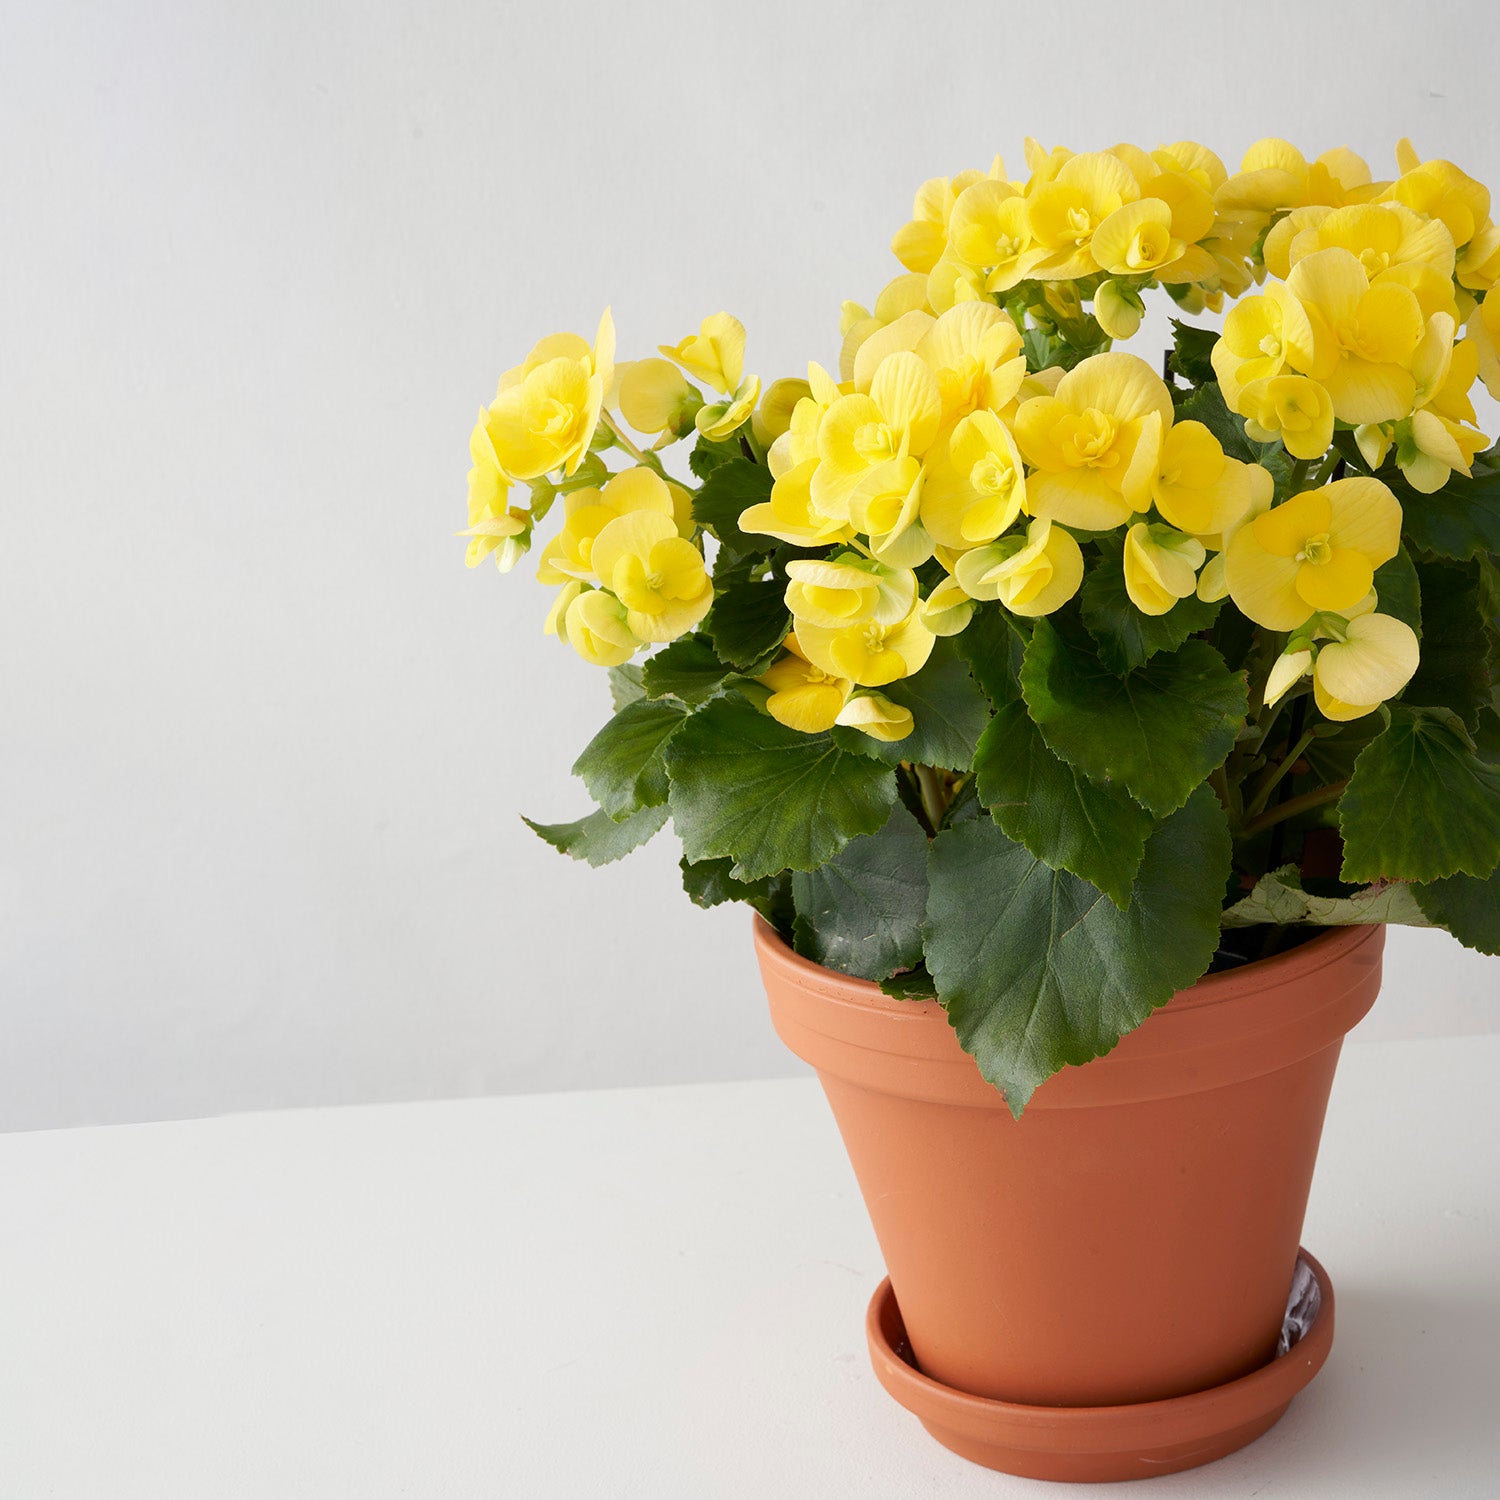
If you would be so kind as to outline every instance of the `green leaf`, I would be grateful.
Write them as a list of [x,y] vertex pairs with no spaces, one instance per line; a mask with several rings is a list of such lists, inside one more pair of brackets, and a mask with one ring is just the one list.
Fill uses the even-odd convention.
[[1026,639],[1015,626],[1015,619],[997,603],[980,604],[966,629],[951,640],[957,652],[968,664],[972,675],[996,709],[1021,698],[1020,676]]
[[1100,538],[1100,557],[1089,569],[1080,596],[1080,613],[1097,646],[1101,660],[1119,677],[1145,664],[1157,652],[1175,650],[1188,638],[1212,627],[1223,602],[1207,603],[1193,596],[1180,601],[1163,616],[1144,615],[1130,600],[1124,579],[1123,544],[1118,538]]
[[972,766],[976,746],[990,716],[989,701],[971,677],[968,666],[948,640],[938,639],[926,665],[914,676],[891,683],[880,690],[889,700],[912,711],[915,724],[912,733],[900,741],[885,743],[853,731],[865,743],[858,747],[862,752],[894,764],[904,761],[963,772]]
[[1049,748],[1097,782],[1120,782],[1146,807],[1161,817],[1183,805],[1196,787],[1225,760],[1246,717],[1247,691],[1244,675],[1229,672],[1220,656],[1205,642],[1191,639],[1174,652],[1160,654],[1122,679],[1109,670],[1083,641],[1064,637],[1047,619],[1039,619],[1028,644],[1022,674],[1024,699]]
[[797,917],[794,929],[797,951],[821,964],[861,978],[879,981],[922,961],[922,927],[927,899],[927,837],[912,816],[898,803],[880,831],[852,839],[834,857],[813,871],[793,873],[792,888]]
[[1411,627],[1420,639],[1423,628],[1423,600],[1418,571],[1405,547],[1399,547],[1397,554],[1375,571],[1373,582],[1380,612],[1399,619]]
[[706,476],[693,502],[693,514],[699,524],[708,527],[724,545],[740,552],[768,552],[775,544],[771,539],[742,533],[738,524],[739,516],[749,507],[769,499],[774,481],[769,469],[742,457],[731,457],[714,467]]
[[922,1001],[937,999],[937,993],[930,974],[923,965],[894,975],[880,982],[880,990],[893,999]]
[[789,928],[793,918],[790,883],[785,874],[765,877],[752,882],[739,881],[732,873],[733,860],[723,858],[695,862],[680,860],[683,888],[691,901],[704,909],[735,901],[746,903],[766,917],[779,931]]
[[693,475],[701,481],[716,469],[731,460],[744,457],[737,441],[715,441],[699,436],[689,455],[689,467]]
[[1378,477],[1390,487],[1403,507],[1403,535],[1416,548],[1450,559],[1468,560],[1483,552],[1500,552],[1500,449],[1492,449],[1475,459],[1472,478],[1454,472],[1442,489],[1432,494],[1417,493],[1394,467],[1380,470]]
[[634,663],[628,663],[607,669],[614,711],[621,710],[644,696],[641,665]]
[[659,806],[667,801],[668,785],[662,750],[686,720],[683,705],[670,700],[657,702],[642,700],[623,708],[600,730],[574,763],[573,773],[580,776],[602,811],[619,820],[643,807]]
[[978,794],[1004,832],[1054,869],[1064,869],[1094,884],[1123,909],[1129,905],[1131,888],[1155,819],[1122,788],[1095,783],[1049,750],[1021,702],[1002,708],[981,739],[975,765]]
[[1432,922],[1446,929],[1465,946],[1486,954],[1500,956],[1500,868],[1484,879],[1462,874],[1412,887],[1417,902]]
[[671,812],[688,860],[729,857],[735,879],[751,881],[787,868],[810,871],[829,859],[856,835],[874,832],[885,823],[896,796],[894,772],[879,762],[843,751],[826,735],[805,735],[780,725],[737,696],[715,699],[694,713],[667,748]]
[[1278,494],[1285,493],[1291,475],[1291,462],[1280,442],[1260,443],[1246,437],[1244,419],[1228,410],[1217,382],[1202,386],[1176,409],[1174,421],[1196,420],[1207,426],[1219,440],[1227,455],[1242,461],[1260,464],[1272,474]]
[[645,696],[654,699],[672,695],[690,706],[697,706],[715,695],[731,671],[718,659],[710,642],[702,635],[693,634],[679,638],[645,662],[641,671]]
[[666,806],[644,807],[638,812],[618,822],[600,809],[576,822],[561,824],[542,824],[523,818],[528,827],[559,851],[596,867],[618,860],[645,843],[664,826],[668,815]]
[[1197,386],[1217,382],[1217,376],[1211,362],[1212,350],[1220,337],[1216,330],[1198,328],[1174,318],[1170,320],[1174,338],[1174,348],[1169,361],[1169,369]]
[[1484,879],[1500,864],[1500,768],[1479,758],[1463,721],[1448,709],[1392,705],[1390,726],[1361,752],[1339,806],[1339,824],[1345,846],[1342,879],[1360,885],[1383,878],[1427,882],[1462,873]]
[[784,601],[786,582],[783,578],[752,579],[747,566],[715,571],[715,602],[703,625],[719,658],[739,671],[752,675],[764,669],[780,650],[792,620]]
[[1209,789],[1201,787],[1149,837],[1128,910],[1123,912],[1090,884],[1041,862],[987,819],[965,823],[939,835],[930,848],[926,959],[961,1045],[976,1057],[982,1075],[1004,1091],[1009,1108],[1018,1118],[1037,1087],[1065,1065],[1080,1065],[1104,1054],[1162,1004],[1204,974],[1218,945],[1220,894],[1229,871],[1230,841],[1224,814]]
[[1367,887],[1344,897],[1328,897],[1312,894],[1303,889],[1301,873],[1295,865],[1288,865],[1261,877],[1250,893],[1224,911],[1221,921],[1225,927],[1303,924],[1321,926],[1396,924],[1425,927],[1431,925],[1416,902],[1413,887],[1403,882]]
[[1481,581],[1478,566],[1443,562],[1424,562],[1415,570],[1421,579],[1422,649],[1418,669],[1402,694],[1402,703],[1450,708],[1473,730],[1477,725],[1481,711],[1490,705],[1493,688],[1490,663],[1490,642],[1486,634],[1486,619],[1481,606]]

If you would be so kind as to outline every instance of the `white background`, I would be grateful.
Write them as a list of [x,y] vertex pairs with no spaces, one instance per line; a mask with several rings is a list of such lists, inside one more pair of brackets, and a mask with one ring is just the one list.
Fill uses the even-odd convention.
[[[548,596],[524,567],[507,579],[461,567],[466,434],[501,371],[555,329],[591,330],[611,301],[627,359],[681,336],[722,306],[750,327],[749,367],[768,377],[836,356],[839,300],[870,297],[897,268],[886,247],[921,178],[1020,155],[1026,133],[1079,148],[1196,136],[1233,162],[1261,134],[1360,149],[1385,176],[1400,134],[1500,186],[1500,120],[1493,89],[1497,28],[1487,4],[1179,5],[466,4],[42,5],[6,2],[0,51],[0,1129],[181,1116],[269,1106],[772,1075],[798,1070],[769,1030],[739,909],[700,913],[680,894],[670,840],[601,873],[559,858],[523,828],[518,813],[564,821],[587,805],[567,768],[605,713],[605,680],[539,631]],[[1393,932],[1386,992],[1363,1034],[1402,1035],[1500,1029],[1495,968],[1438,934]]]

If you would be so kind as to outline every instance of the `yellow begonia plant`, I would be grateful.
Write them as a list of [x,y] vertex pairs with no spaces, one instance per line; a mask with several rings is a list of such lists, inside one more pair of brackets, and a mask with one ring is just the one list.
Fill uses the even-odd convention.
[[[1480,430],[1475,387],[1500,397],[1500,236],[1485,188],[1454,165],[1400,144],[1389,181],[1343,147],[1314,156],[1267,138],[1233,170],[1195,141],[1075,152],[1028,141],[1023,177],[1002,162],[924,183],[891,246],[902,269],[869,304],[844,303],[836,361],[766,385],[746,370],[746,329],[725,311],[648,357],[617,366],[608,311],[592,343],[570,333],[543,339],[503,379],[471,436],[467,560],[514,567],[559,495],[564,519],[540,551],[539,577],[558,590],[545,627],[589,662],[610,667],[617,711],[577,763],[599,809],[579,823],[539,828],[556,845],[595,863],[624,854],[672,818],[685,846],[684,880],[695,901],[749,900],[811,957],[949,1005],[961,1038],[1017,1109],[1050,1071],[1113,1046],[1123,1023],[1218,964],[1269,951],[1283,937],[1242,934],[1315,889],[1320,922],[1404,919],[1448,928],[1476,947],[1500,951],[1500,740],[1494,682],[1500,651],[1500,459]],[[1180,320],[1164,366],[1111,346],[1135,334],[1153,290],[1221,329]],[[1037,1021],[1036,984],[1076,996]],[[1089,951],[1115,954],[1110,975],[1084,974]],[[974,937],[1003,908],[1004,943]],[[692,438],[687,464],[670,464],[672,444]]]

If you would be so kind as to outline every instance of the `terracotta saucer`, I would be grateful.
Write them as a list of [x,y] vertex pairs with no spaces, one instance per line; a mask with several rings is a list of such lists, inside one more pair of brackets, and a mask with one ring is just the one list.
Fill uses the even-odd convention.
[[980,1465],[1020,1476],[1062,1481],[1117,1481],[1170,1473],[1202,1465],[1239,1449],[1268,1431],[1324,1364],[1333,1341],[1334,1293],[1324,1268],[1303,1249],[1299,1255],[1315,1281],[1319,1296],[1310,1325],[1289,1350],[1255,1371],[1223,1385],[1174,1398],[1129,1405],[1074,1407],[1032,1406],[973,1396],[938,1383],[916,1368],[889,1279],[882,1281],[869,1304],[866,1327],[871,1360],[880,1383],[943,1445]]

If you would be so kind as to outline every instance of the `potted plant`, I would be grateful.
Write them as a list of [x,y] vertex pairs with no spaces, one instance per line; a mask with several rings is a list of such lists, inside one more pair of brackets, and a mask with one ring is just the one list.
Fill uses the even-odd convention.
[[[846,302],[838,362],[766,386],[744,370],[744,328],[722,312],[658,355],[619,365],[607,311],[594,338],[548,337],[502,379],[471,440],[468,562],[512,567],[559,509],[537,572],[556,591],[545,629],[610,675],[614,712],[573,766],[597,805],[577,823],[530,825],[554,847],[594,865],[619,858],[673,822],[693,902],[747,902],[777,1030],[821,1074],[891,1271],[871,1306],[869,1341],[880,1379],[950,1447],[993,1466],[1050,1478],[1119,1478],[1201,1464],[1264,1432],[1321,1364],[1333,1332],[1330,1283],[1297,1244],[1338,1046],[1377,993],[1384,923],[1442,926],[1478,950],[1500,952],[1500,454],[1476,428],[1474,386],[1500,396],[1500,235],[1481,184],[1402,142],[1388,182],[1347,149],[1316,158],[1267,139],[1233,172],[1197,143],[1076,153],[1029,144],[1024,182],[993,166],[925,183],[892,246],[904,269],[867,308]],[[1157,288],[1183,312],[1161,370],[1122,349]],[[1221,333],[1186,319],[1223,312]]]

